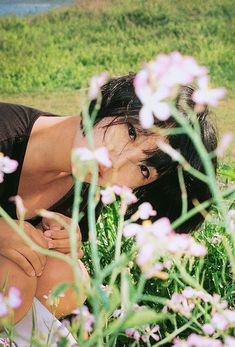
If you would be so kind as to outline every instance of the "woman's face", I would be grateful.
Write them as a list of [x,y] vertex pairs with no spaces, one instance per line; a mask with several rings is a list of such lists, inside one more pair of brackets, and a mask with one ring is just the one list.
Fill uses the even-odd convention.
[[[157,178],[157,174],[156,169],[147,165],[145,161],[147,158],[143,151],[146,150],[150,150],[156,148],[156,142],[157,136],[155,135],[147,136],[143,134],[139,134],[135,126],[129,123],[112,125],[107,128],[104,126],[110,123],[113,119],[112,117],[107,117],[99,122],[93,129],[93,134],[96,148],[104,146],[108,149],[110,158],[113,166],[109,168],[99,165],[99,171],[98,186],[117,185],[125,185],[133,189],[134,188],[148,184],[156,180]],[[91,177],[89,174],[85,179],[89,184]]]

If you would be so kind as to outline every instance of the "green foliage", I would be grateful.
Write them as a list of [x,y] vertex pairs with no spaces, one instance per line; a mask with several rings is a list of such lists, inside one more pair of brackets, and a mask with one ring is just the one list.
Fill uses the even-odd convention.
[[108,70],[112,76],[139,70],[141,62],[151,59],[158,53],[179,50],[184,54],[193,55],[202,64],[208,66],[214,84],[232,88],[234,59],[233,48],[234,28],[231,24],[234,8],[232,0],[185,1],[181,0],[176,2],[165,0],[129,1],[112,1],[107,5],[95,10],[77,5],[70,8],[52,11],[47,14],[24,17],[9,16],[0,18],[0,94],[50,91],[70,89],[77,89],[86,86],[90,77],[104,70]]

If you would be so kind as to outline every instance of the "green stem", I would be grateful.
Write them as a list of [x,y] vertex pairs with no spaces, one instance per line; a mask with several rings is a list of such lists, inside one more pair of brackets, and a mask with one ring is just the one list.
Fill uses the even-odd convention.
[[[114,263],[116,264],[119,260],[121,252],[121,243],[123,230],[124,222],[124,214],[126,213],[121,213],[118,226],[117,237],[116,245],[115,250],[115,254]],[[111,287],[114,285],[116,278],[119,272],[119,268],[117,267],[115,267],[113,272],[112,273],[109,285]],[[123,201],[120,210],[122,211],[126,210],[126,206],[123,206]]]

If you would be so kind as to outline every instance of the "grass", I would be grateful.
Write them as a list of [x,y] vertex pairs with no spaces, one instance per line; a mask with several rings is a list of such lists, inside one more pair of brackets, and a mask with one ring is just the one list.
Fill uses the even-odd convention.
[[118,75],[139,69],[141,62],[152,59],[157,53],[178,50],[184,54],[193,55],[200,63],[209,67],[213,85],[225,85],[229,90],[231,94],[234,90],[233,77],[234,56],[233,52],[234,42],[234,28],[231,24],[234,13],[233,1],[229,0],[188,1],[156,0],[143,0],[133,1],[129,0],[97,1],[79,1],[77,6],[52,11],[47,14],[34,15],[25,17],[8,16],[0,18],[0,95],[39,92],[61,91],[78,89],[87,85],[89,78],[93,75],[107,69],[111,75]]

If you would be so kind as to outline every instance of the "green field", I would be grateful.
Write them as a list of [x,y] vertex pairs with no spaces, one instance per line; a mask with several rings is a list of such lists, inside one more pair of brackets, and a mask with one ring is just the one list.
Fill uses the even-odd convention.
[[106,70],[110,71],[111,75],[118,75],[138,70],[142,62],[152,59],[157,53],[178,50],[183,54],[192,55],[202,64],[208,66],[212,77],[213,85],[222,85],[227,87],[231,93],[234,89],[233,80],[234,56],[233,52],[235,32],[232,22],[234,15],[234,4],[232,0],[186,1],[159,0],[137,1],[96,1],[84,1],[84,5],[53,11],[47,14],[19,18],[15,16],[4,17],[0,18],[0,94],[60,91],[83,88],[91,76],[96,73]]
[[159,53],[177,50],[184,54],[192,55],[203,65],[208,66],[213,86],[225,86],[229,94],[216,112],[217,116],[217,122],[220,133],[230,130],[235,127],[235,109],[234,68],[234,54],[233,54],[235,31],[232,22],[235,13],[233,1],[229,0],[189,1],[156,0],[140,1],[115,1],[94,0],[90,1],[79,1],[78,5],[48,12],[50,13],[23,17],[9,16],[0,18],[0,101],[18,102],[61,114],[76,114],[79,110],[79,94],[78,89],[86,87],[91,76],[104,70],[108,70],[111,75],[119,75],[139,70],[143,62],[149,60]]

